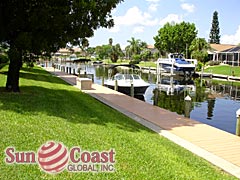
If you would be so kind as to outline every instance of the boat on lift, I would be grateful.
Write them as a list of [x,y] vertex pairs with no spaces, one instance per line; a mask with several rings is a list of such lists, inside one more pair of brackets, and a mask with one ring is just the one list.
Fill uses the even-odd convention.
[[195,59],[185,59],[183,56],[183,54],[174,53],[170,53],[168,56],[168,58],[159,58],[157,61],[157,70],[158,68],[160,73],[161,69],[164,69],[165,72],[170,73],[173,75],[175,74],[178,75],[178,74],[183,75],[192,75],[195,71],[197,64],[197,60]]

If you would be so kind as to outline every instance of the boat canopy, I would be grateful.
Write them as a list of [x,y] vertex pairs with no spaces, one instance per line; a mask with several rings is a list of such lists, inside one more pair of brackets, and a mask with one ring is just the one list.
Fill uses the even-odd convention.
[[139,75],[133,74],[116,74],[113,78],[113,80],[137,80],[141,79]]
[[168,56],[169,59],[174,59],[178,58],[179,59],[183,59],[184,55],[179,53],[172,53],[168,54]]
[[189,62],[184,59],[181,59],[177,58],[175,59],[176,63],[181,64],[191,64]]

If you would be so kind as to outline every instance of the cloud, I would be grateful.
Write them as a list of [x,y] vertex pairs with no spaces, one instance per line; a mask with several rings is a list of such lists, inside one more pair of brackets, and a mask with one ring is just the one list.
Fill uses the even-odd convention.
[[154,26],[158,24],[159,20],[156,18],[153,19],[151,15],[149,13],[143,12],[136,6],[133,7],[129,9],[128,10],[125,15],[121,16],[116,16],[112,18],[114,18],[114,22],[115,24],[114,28],[110,29],[111,32],[119,32],[122,25],[123,26]]
[[232,44],[236,45],[240,43],[240,25],[239,25],[237,30],[235,34],[233,35],[222,35],[221,39],[221,43],[224,44]]
[[171,23],[179,23],[183,21],[183,19],[181,15],[173,14],[169,14],[169,15],[160,21],[160,25],[163,26],[168,22]]
[[156,12],[159,5],[160,0],[147,0],[145,1],[149,2],[150,6],[149,4],[148,11],[151,12]]
[[151,12],[156,12],[159,5],[157,4],[150,4],[148,10]]
[[137,26],[139,27],[135,27],[133,30],[133,34],[140,33],[144,32],[144,27],[142,26]]
[[113,25],[115,26],[110,29],[108,29],[109,32],[116,33],[120,31],[120,26],[116,25]]
[[193,13],[195,9],[195,6],[193,4],[184,3],[180,5],[182,6],[180,7],[184,10],[185,10],[189,13]]

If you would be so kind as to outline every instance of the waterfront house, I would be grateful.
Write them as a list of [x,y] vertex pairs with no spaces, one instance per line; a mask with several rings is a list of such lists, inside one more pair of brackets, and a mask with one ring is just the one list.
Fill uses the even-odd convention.
[[240,66],[240,46],[235,45],[223,44],[210,44],[211,49],[208,51],[209,55],[209,60],[218,61],[222,63],[228,64],[234,66]]

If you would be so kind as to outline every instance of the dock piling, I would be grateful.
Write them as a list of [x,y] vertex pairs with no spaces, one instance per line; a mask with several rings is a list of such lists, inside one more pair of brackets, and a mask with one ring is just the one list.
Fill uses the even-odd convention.
[[134,89],[133,82],[131,82],[131,91],[130,89],[131,93],[131,97],[134,97]]
[[184,115],[185,117],[190,118],[191,104],[191,100],[192,100],[190,96],[188,95],[187,95],[184,100],[185,100],[185,108]]
[[240,136],[240,110],[239,108],[236,112],[237,121],[236,126],[236,135],[239,136]]
[[153,105],[156,106],[158,105],[158,102],[159,90],[160,89],[156,88],[153,90],[154,96],[154,98]]
[[115,80],[115,84],[114,89],[116,91],[118,91],[118,84],[117,80]]
[[102,86],[104,86],[104,76],[102,76]]

